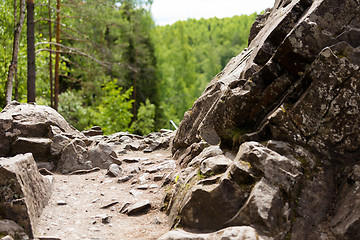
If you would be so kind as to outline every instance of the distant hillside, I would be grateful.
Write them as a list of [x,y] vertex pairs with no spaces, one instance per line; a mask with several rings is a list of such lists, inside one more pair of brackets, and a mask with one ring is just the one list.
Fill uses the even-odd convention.
[[165,26],[157,26],[152,36],[155,47],[155,52],[161,88],[160,92],[161,106],[164,112],[164,119],[172,119],[177,122],[181,120],[185,111],[189,109],[193,103],[201,94],[211,79],[219,72],[220,72],[231,58],[237,55],[247,46],[249,33],[251,27],[257,15],[255,13],[249,16],[245,15],[221,19],[216,18],[196,20],[192,19],[185,21],[179,21],[174,24]]

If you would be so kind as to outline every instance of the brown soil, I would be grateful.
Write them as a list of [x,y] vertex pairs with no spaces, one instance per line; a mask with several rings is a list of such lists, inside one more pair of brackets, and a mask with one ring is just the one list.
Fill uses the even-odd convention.
[[[166,215],[160,211],[161,206],[166,187],[161,187],[162,181],[152,181],[155,175],[163,174],[166,175],[174,170],[167,169],[156,173],[148,174],[148,185],[157,184],[157,188],[150,188],[146,190],[140,190],[136,188],[141,184],[138,178],[144,175],[145,169],[167,160],[171,160],[171,156],[169,151],[158,151],[148,154],[134,152],[123,155],[127,157],[132,156],[147,158],[150,160],[134,163],[123,163],[121,167],[125,170],[123,176],[137,166],[141,168],[140,172],[136,174],[134,178],[124,183],[118,183],[116,178],[106,176],[106,170],[103,170],[83,175],[63,175],[57,174],[53,175],[53,192],[49,204],[44,210],[35,231],[35,236],[50,236],[59,238],[63,240],[72,240],[76,239],[87,240],[113,240],[156,239],[169,230],[169,225]],[[148,212],[137,216],[129,216],[119,212],[125,202],[135,203],[144,199],[149,200],[152,207]],[[105,215],[109,216],[109,223],[103,223],[99,215]],[[116,201],[120,202],[115,205],[106,209],[100,208]],[[129,190],[135,190],[139,194],[132,195]],[[65,201],[66,205],[58,205],[59,201]]]

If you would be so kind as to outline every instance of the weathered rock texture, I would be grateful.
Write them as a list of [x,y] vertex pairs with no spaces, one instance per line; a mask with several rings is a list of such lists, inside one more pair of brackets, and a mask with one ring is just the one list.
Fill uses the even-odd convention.
[[25,229],[30,238],[33,238],[33,228],[41,214],[42,210],[47,204],[51,194],[51,185],[49,180],[40,175],[31,153],[23,155],[18,155],[12,158],[0,158],[0,219],[6,219],[13,220]]
[[[360,2],[355,0],[277,0],[273,8],[258,17],[251,30],[248,48],[230,61],[223,71],[214,78],[194,105],[184,116],[173,142],[173,152],[184,169],[180,172],[172,190],[165,199],[165,206],[175,225],[190,229],[214,231],[230,226],[251,226],[262,235],[275,239],[356,239],[360,237],[360,196],[359,191],[360,139],[360,120],[359,116],[360,96]],[[220,145],[219,150],[210,145]]]
[[[122,132],[107,136],[102,136],[102,131],[100,127],[94,127],[88,131],[80,132],[67,123],[66,121],[60,114],[50,107],[33,104],[21,104],[14,101],[5,108],[0,114],[0,157],[9,157],[17,154],[32,153],[39,167],[43,167],[51,171],[55,170],[67,174],[79,170],[88,170],[97,167],[106,169],[117,160],[117,152],[120,155],[128,150],[150,152],[162,148],[168,148],[173,137],[173,131],[163,130],[157,133],[152,133],[145,137]],[[124,151],[118,151],[120,149]]]

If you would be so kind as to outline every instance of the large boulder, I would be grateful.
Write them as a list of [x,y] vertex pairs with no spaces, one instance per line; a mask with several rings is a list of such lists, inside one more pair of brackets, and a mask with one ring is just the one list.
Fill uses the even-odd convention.
[[[203,140],[214,145],[221,143],[223,147],[239,146],[244,141],[266,138],[284,139],[301,143],[311,141],[309,145],[316,150],[331,155],[344,155],[350,159],[359,148],[357,127],[348,128],[344,126],[359,126],[357,108],[359,101],[357,80],[359,72],[359,42],[357,38],[359,21],[358,14],[360,6],[355,0],[323,0],[319,1],[301,0],[285,1],[277,0],[272,10],[267,12],[255,23],[263,27],[254,27],[252,33],[257,35],[250,40],[249,47],[238,56],[230,61],[223,71],[214,78],[189,112],[185,114],[174,139],[173,152],[179,151]],[[281,110],[285,113],[285,117],[279,116]]]
[[[229,63],[210,83],[191,109],[185,114],[173,141],[172,150],[180,165],[189,171],[181,170],[170,197],[166,198],[167,211],[175,222],[175,226],[213,231],[226,226],[250,226],[263,235],[275,239],[359,239],[360,205],[359,199],[360,123],[359,117],[360,97],[360,3],[356,0],[276,0],[273,8],[258,16],[250,32],[249,46]],[[239,195],[220,194],[224,199],[216,196],[225,179],[245,190]],[[221,223],[214,224],[211,219],[218,216]],[[197,174],[205,179],[193,181]],[[239,200],[238,205],[231,204],[235,199]],[[230,206],[225,211],[223,205]]]
[[7,105],[0,114],[0,156],[4,157],[13,156],[17,154],[32,153],[36,161],[49,162],[56,162],[60,157],[62,150],[69,142],[68,138],[83,137],[83,135],[69,124],[59,113],[50,107],[34,104],[21,104],[14,101]]
[[29,237],[32,239],[33,235],[34,226],[40,216],[43,209],[47,204],[51,194],[51,185],[49,180],[41,175],[38,170],[32,154],[29,153],[21,156],[21,154],[11,158],[0,158],[0,218],[5,219],[12,220],[24,228]]

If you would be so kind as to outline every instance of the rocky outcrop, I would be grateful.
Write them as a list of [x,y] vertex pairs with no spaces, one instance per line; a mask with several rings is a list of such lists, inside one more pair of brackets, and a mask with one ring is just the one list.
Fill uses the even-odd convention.
[[81,137],[85,136],[68,124],[66,120],[58,113],[53,109],[49,107],[33,104],[21,104],[17,102],[12,102],[0,113],[0,156],[5,157],[14,156],[17,154],[22,154],[31,152],[37,162],[51,162],[55,164],[60,157],[65,146],[71,141],[70,139],[77,137]]
[[86,131],[80,132],[68,124],[60,114],[50,107],[33,104],[21,104],[17,102],[11,102],[0,114],[0,156],[4,157],[8,157],[26,153],[32,153],[39,167],[44,168],[50,171],[58,171],[65,174],[80,170],[89,170],[98,167],[105,169],[117,161],[118,155],[120,156],[128,151],[138,151],[151,152],[158,149],[168,148],[173,137],[173,131],[163,130],[157,133],[152,133],[145,137],[122,132],[116,133],[109,136],[104,136],[100,127],[94,127]]
[[[33,234],[34,226],[39,218],[43,208],[46,206],[51,194],[51,185],[49,180],[41,175],[38,170],[35,162],[31,154],[26,154],[24,155],[18,155],[12,158],[0,158],[0,218],[11,220],[22,226],[29,237],[33,239]],[[7,234],[12,234],[11,231],[19,232],[21,230],[12,227],[6,230]],[[11,226],[15,226],[8,221],[3,224]]]
[[213,231],[232,226],[252,226],[260,235],[275,239],[359,239],[360,220],[358,183],[358,167],[360,159],[360,126],[359,117],[360,95],[360,43],[359,39],[360,19],[360,3],[355,0],[277,0],[273,8],[258,17],[251,29],[248,48],[230,61],[223,71],[214,78],[194,105],[184,116],[173,142],[173,153],[183,168],[173,186],[172,192],[165,198],[165,207],[175,225],[192,230]]

